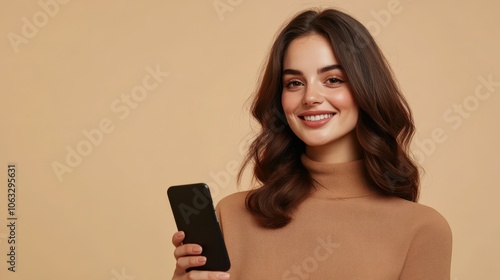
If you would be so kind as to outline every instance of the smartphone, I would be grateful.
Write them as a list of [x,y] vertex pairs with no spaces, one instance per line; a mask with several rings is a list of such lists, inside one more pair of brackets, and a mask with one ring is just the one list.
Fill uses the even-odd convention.
[[178,230],[185,232],[184,244],[193,243],[199,244],[203,248],[202,255],[208,259],[205,265],[188,269],[187,271],[194,270],[228,271],[230,267],[230,262],[213,203],[209,188],[206,184],[202,183],[172,186],[168,188],[167,193]]

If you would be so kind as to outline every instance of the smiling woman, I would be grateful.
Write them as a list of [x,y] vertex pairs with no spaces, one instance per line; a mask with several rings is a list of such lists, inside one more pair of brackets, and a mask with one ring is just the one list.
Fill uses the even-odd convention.
[[[392,75],[386,60],[366,28],[352,17],[335,10],[326,10],[322,12],[307,11],[294,18],[278,36],[271,51],[268,63],[253,105],[253,114],[262,126],[262,131],[251,147],[245,163],[255,162],[254,174],[263,186],[250,194],[247,202],[251,211],[269,227],[281,227],[291,220],[290,212],[310,193],[314,181],[299,160],[303,153],[313,160],[333,163],[350,161],[362,158],[369,180],[382,193],[415,202],[418,196],[419,176],[418,169],[408,155],[408,145],[414,132],[414,126],[411,112]],[[301,119],[302,114],[311,114],[316,110],[336,114],[322,127],[312,127],[322,124]],[[286,115],[287,127],[278,131],[272,125]],[[292,110],[289,104],[295,104]],[[336,133],[336,138],[330,138]]]
[[314,34],[298,38],[292,41],[285,54],[283,66],[283,78],[282,105],[287,121],[295,135],[306,144],[306,154],[312,159],[317,161],[344,162],[361,158],[358,152],[360,148],[354,130],[358,117],[358,110],[342,69],[334,55],[328,41],[322,36]]
[[[352,17],[336,10],[329,9],[322,11],[307,10],[293,18],[278,35],[271,50],[252,108],[253,115],[263,127],[251,146],[239,175],[249,163],[254,163],[254,177],[260,186],[250,191],[233,194],[221,200],[217,208],[232,266],[229,272],[235,279],[419,279],[449,279],[451,258],[451,231],[445,219],[434,209],[416,203],[419,187],[419,170],[408,154],[408,146],[415,131],[411,112],[392,75],[387,62],[367,29]],[[182,244],[183,234],[178,232],[173,238],[177,263],[174,279],[229,279],[229,274],[220,272],[192,271],[185,273],[187,268],[203,265],[206,259],[197,257],[203,249],[197,244]],[[287,123],[277,129],[275,124],[284,119]]]

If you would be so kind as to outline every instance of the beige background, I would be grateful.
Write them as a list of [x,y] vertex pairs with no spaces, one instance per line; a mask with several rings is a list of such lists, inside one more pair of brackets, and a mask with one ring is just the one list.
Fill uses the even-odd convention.
[[[263,1],[231,0],[179,1],[59,1],[41,0],[51,3],[48,15],[37,1],[3,1],[0,7],[1,60],[0,77],[0,279],[78,279],[129,280],[170,279],[174,264],[170,239],[175,227],[164,191],[169,185],[203,181],[210,184],[216,201],[236,190],[235,167],[241,161],[246,142],[252,135],[247,99],[254,89],[259,70],[274,35],[284,21],[303,8],[335,6],[353,15],[370,28],[388,58],[413,109],[419,132],[413,149],[426,171],[423,181],[421,202],[437,209],[448,219],[454,234],[452,280],[499,279],[500,235],[498,172],[500,132],[497,122],[500,116],[499,17],[500,4],[493,0],[463,1],[400,0],[350,1]],[[7,168],[9,162],[17,163],[17,273],[7,272]],[[66,165],[67,149],[78,149],[88,154],[58,178],[53,169],[54,162]],[[90,146],[82,130],[94,132],[102,123],[106,132]],[[489,91],[484,87],[479,89],[481,100],[473,96],[481,78],[496,81]],[[150,80],[147,68],[170,74]],[[138,101],[127,105],[120,100],[132,96],[132,91]],[[150,90],[141,95],[140,88],[145,78]],[[453,111],[465,102],[465,114]],[[217,12],[214,3],[227,10]]]

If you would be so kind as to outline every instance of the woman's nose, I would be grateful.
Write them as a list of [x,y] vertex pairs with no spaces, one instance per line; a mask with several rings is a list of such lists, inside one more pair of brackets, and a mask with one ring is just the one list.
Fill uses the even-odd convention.
[[305,93],[303,97],[303,105],[310,106],[321,104],[323,102],[323,98],[319,90],[311,86],[307,86],[305,90]]

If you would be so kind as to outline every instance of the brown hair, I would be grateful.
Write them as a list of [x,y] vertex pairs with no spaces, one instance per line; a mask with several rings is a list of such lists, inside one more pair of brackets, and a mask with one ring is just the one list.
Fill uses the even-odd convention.
[[308,10],[299,14],[290,21],[278,35],[271,49],[252,107],[252,114],[261,126],[261,131],[251,145],[238,176],[239,180],[245,168],[250,162],[254,163],[254,178],[260,183],[260,187],[249,192],[246,199],[246,206],[262,226],[269,228],[280,228],[289,223],[292,218],[292,212],[308,195],[313,187],[313,180],[301,162],[300,157],[305,150],[305,145],[292,131],[288,126],[281,105],[283,58],[289,44],[299,37],[311,34],[319,34],[329,41],[335,56],[342,66],[349,82],[353,97],[359,108],[359,114],[356,130],[357,137],[363,152],[368,178],[382,193],[412,201],[416,201],[418,197],[419,179],[418,168],[408,154],[410,142],[415,130],[410,109],[395,81],[389,66],[379,48],[367,29],[358,21],[345,13],[332,9],[320,11]]

